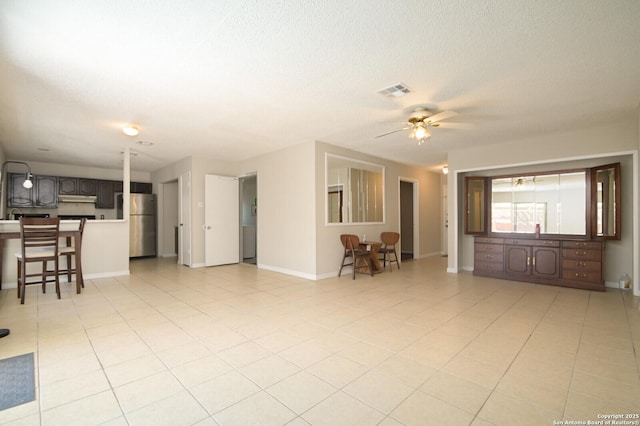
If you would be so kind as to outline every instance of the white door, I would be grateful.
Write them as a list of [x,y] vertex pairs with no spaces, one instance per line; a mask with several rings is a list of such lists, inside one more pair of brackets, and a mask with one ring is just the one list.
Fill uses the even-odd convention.
[[191,190],[191,176],[189,171],[179,177],[178,183],[179,197],[180,203],[179,201],[178,236],[179,243],[178,252],[178,264],[181,264],[191,266],[192,262],[191,257],[191,221],[190,217]]
[[205,182],[205,266],[212,266],[235,263],[239,263],[239,240],[240,236],[239,229],[240,218],[239,211],[239,182],[237,178],[214,175],[205,175]]

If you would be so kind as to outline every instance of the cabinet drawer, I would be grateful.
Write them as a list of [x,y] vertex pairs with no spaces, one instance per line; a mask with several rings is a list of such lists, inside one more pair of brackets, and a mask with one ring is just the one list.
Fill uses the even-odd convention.
[[542,246],[547,247],[560,247],[560,242],[557,240],[549,240],[527,239],[520,239],[517,238],[513,239],[505,239],[505,244],[523,246],[531,246],[538,247]]
[[599,250],[574,249],[569,249],[565,248],[562,251],[563,260],[566,259],[581,259],[586,260],[601,261],[601,251]]
[[480,252],[499,253],[503,253],[504,247],[503,245],[499,244],[488,244],[476,243],[474,247],[475,248],[475,252]]
[[570,241],[566,240],[562,242],[563,248],[583,249],[592,250],[602,250],[602,243],[593,241]]
[[593,261],[576,260],[568,259],[564,259],[562,263],[563,270],[575,270],[575,272],[585,272],[589,271],[600,272],[602,267],[601,262]]
[[481,252],[477,252],[477,250],[474,256],[474,259],[476,263],[481,262],[503,262],[504,258],[503,254],[501,253]]
[[504,269],[503,262],[499,262],[483,261],[476,259],[474,266],[474,270],[477,271],[502,272]]
[[529,241],[530,245],[536,247],[560,247],[560,241],[556,240],[531,240],[533,241]]
[[501,238],[480,237],[479,237],[475,237],[474,242],[475,240],[475,243],[497,244],[502,244],[504,240]]
[[588,271],[563,270],[562,277],[563,279],[575,281],[580,281],[598,283],[602,282],[601,274],[600,272]]

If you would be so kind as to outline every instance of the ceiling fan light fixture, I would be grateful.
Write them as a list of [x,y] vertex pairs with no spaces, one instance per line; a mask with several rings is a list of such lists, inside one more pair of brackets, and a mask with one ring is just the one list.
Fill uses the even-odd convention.
[[418,141],[418,145],[421,145],[427,140],[431,137],[431,133],[427,127],[422,123],[418,123],[409,131],[409,137]]

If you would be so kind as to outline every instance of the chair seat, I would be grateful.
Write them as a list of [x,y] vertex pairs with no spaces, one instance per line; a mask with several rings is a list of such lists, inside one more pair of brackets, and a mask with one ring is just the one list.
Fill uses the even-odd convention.
[[[50,258],[55,257],[55,250],[47,248],[41,248],[39,249],[32,249],[25,253],[26,258],[31,259]],[[18,260],[22,259],[22,253],[16,251],[15,255]]]

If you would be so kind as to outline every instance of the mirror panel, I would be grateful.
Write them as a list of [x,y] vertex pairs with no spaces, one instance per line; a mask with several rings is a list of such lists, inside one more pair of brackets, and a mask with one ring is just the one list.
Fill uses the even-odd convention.
[[535,233],[536,225],[540,225],[540,233],[552,234],[584,235],[586,228],[586,171],[572,171],[570,172],[492,178],[491,183],[491,232],[501,233]]
[[485,178],[479,177],[467,177],[465,180],[466,189],[465,206],[465,233],[470,234],[479,234],[485,232],[486,216],[486,189],[485,191],[486,183]]
[[326,224],[369,223],[384,223],[384,178],[385,168],[381,165],[339,156],[327,153],[325,157],[325,189]]
[[593,234],[608,239],[620,239],[620,170],[619,163],[603,166],[594,169],[592,187],[592,196],[595,207],[595,219],[592,223],[592,230]]

